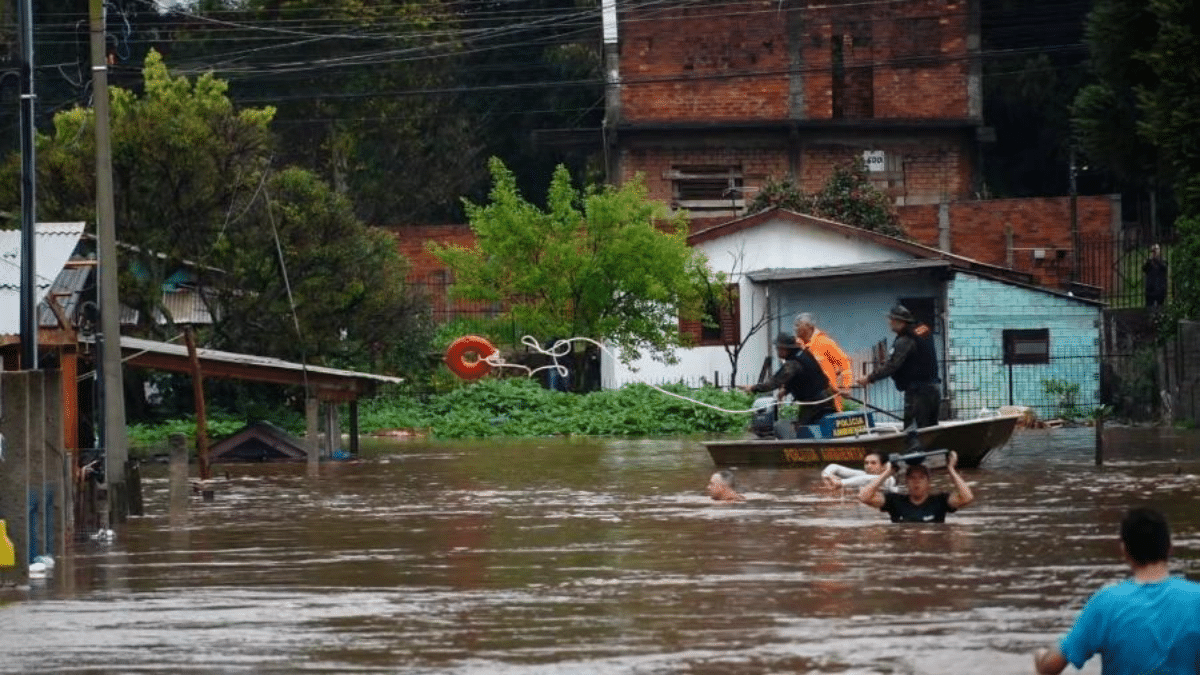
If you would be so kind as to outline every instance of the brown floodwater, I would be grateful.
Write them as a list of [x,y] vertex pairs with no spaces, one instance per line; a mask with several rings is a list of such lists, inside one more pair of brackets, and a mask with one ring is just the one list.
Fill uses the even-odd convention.
[[[1126,506],[1151,503],[1167,512],[1175,532],[1173,571],[1200,580],[1200,437],[1195,432],[1110,428],[1105,466],[1094,466],[1092,429],[1023,430],[981,469],[964,472],[979,500],[941,525],[892,525],[880,513],[821,490],[817,470],[740,470],[746,504],[717,505],[703,494],[712,463],[697,440],[549,439],[365,444],[362,461],[326,464],[311,478],[303,465],[227,465],[212,504],[193,498],[186,521],[169,516],[166,466],[143,468],[146,514],[121,526],[113,543],[79,542],[43,584],[0,593],[0,673],[497,673],[704,674],[845,673],[850,674],[1029,673],[1031,650],[1060,636],[1090,593],[1126,573],[1117,555],[1116,524]],[[1083,672],[1100,673],[1097,658]]]

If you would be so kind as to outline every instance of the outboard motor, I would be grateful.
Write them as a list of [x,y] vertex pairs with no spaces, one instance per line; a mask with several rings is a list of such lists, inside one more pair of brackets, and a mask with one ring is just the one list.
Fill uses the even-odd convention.
[[778,403],[774,395],[757,398],[753,403],[753,415],[749,429],[757,436],[761,438],[775,437],[775,425],[778,418]]

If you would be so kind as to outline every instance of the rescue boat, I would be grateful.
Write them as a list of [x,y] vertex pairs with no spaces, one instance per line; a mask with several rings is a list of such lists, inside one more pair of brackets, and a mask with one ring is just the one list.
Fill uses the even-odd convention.
[[[830,463],[859,464],[868,452],[881,451],[885,456],[907,452],[914,440],[899,424],[875,423],[875,413],[861,410],[828,415],[816,423],[793,428],[790,422],[774,421],[774,404],[758,409],[751,426],[751,437],[743,439],[702,441],[717,467],[816,467]],[[989,454],[1009,442],[1020,416],[1015,414],[990,416],[964,420],[949,420],[916,430],[916,439],[923,448],[953,450],[958,454],[957,467],[976,468],[984,462]]]

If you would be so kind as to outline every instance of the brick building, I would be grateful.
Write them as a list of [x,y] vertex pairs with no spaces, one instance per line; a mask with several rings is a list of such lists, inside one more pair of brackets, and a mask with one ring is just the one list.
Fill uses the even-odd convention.
[[696,229],[745,214],[745,205],[768,178],[791,179],[806,193],[820,190],[836,165],[860,158],[867,162],[873,183],[893,198],[904,226],[916,241],[966,256],[1031,272],[1040,283],[1054,285],[1083,277],[1076,267],[1079,238],[1111,233],[1119,224],[1119,205],[1107,196],[1079,200],[1073,219],[1070,199],[980,200],[979,148],[991,131],[983,126],[980,54],[980,0],[901,0],[865,3],[840,0],[714,0],[664,5],[623,4],[614,0],[606,4],[605,41],[608,84],[605,135],[610,179],[618,183],[642,173],[651,197],[691,213]]
[[[747,203],[768,178],[791,179],[807,193],[820,190],[836,166],[859,158],[867,162],[872,182],[892,198],[905,228],[915,242],[979,261],[1028,273],[1035,284],[1086,292],[1076,281],[1110,290],[1112,270],[1080,267],[1080,240],[1114,235],[1120,228],[1120,202],[1113,196],[981,200],[980,148],[991,132],[983,124],[980,53],[980,0],[890,0],[886,2],[831,0],[694,0],[684,3],[631,3],[603,0],[606,88],[606,113],[602,139],[610,180],[619,183],[641,173],[652,198],[690,212],[695,232],[744,215]],[[409,280],[430,290],[438,317],[494,313],[497,308],[453,302],[447,291],[453,279],[425,250],[425,240],[470,245],[474,237],[465,225],[397,229],[401,251],[415,265]]]
[[643,172],[653,196],[702,216],[726,217],[740,213],[743,203],[769,176],[795,178],[806,192],[820,189],[834,165],[864,156],[869,158],[873,180],[900,204],[931,204],[966,199],[978,191],[977,150],[982,118],[980,81],[978,0],[903,0],[887,3],[732,0],[643,7],[617,5],[616,32],[607,32],[609,90],[606,126],[614,160],[610,167],[617,182]]

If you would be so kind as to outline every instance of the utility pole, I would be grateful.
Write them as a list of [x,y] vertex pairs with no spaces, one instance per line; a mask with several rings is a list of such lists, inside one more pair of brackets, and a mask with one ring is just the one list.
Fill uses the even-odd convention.
[[1078,225],[1077,186],[1077,177],[1076,154],[1073,142],[1069,151],[1069,196],[1070,218],[1070,229],[1072,240],[1072,262],[1071,281],[1080,281],[1081,255],[1080,249],[1081,242]]
[[95,131],[98,264],[97,269],[101,336],[101,360],[103,415],[103,437],[107,494],[108,523],[101,526],[111,528],[112,524],[124,521],[129,513],[125,477],[128,451],[123,394],[123,378],[120,345],[119,310],[117,287],[118,269],[112,177],[109,108],[104,0],[89,0],[90,35]]
[[36,307],[36,265],[35,248],[36,226],[36,178],[34,104],[36,99],[34,91],[34,65],[32,0],[18,0],[20,42],[22,50],[20,96],[21,196],[21,225],[22,231],[20,283],[21,287],[19,312],[21,347],[21,369],[34,370],[38,368],[38,331]]

